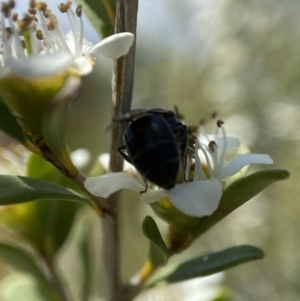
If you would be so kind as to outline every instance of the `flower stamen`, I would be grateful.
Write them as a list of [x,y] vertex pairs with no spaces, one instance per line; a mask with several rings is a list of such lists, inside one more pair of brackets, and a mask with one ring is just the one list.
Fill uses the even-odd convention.
[[79,39],[80,51],[80,56],[82,56],[82,52],[81,49],[82,51],[83,42],[83,38],[84,26],[83,21],[81,15],[82,17],[82,5],[79,4],[76,9],[76,14],[80,21],[80,35]]
[[75,51],[75,58],[81,57],[82,55],[81,51],[82,47],[82,46],[80,43],[80,36],[78,36],[78,31],[80,32],[78,29],[77,23],[76,20],[76,16],[72,10],[68,10],[67,14],[69,21],[71,25],[71,29],[74,37]]
[[189,180],[190,162],[190,157],[191,156],[187,155],[185,161],[186,159],[185,164],[186,164],[185,173],[184,179],[187,181]]
[[218,128],[220,128],[222,132],[223,138],[223,142],[224,140],[223,146],[220,157],[219,158],[219,165],[218,163],[215,167],[215,175],[217,175],[218,176],[223,167],[223,163],[224,163],[227,150],[227,137],[225,129],[222,125],[225,123],[221,120],[218,120],[217,123]]
[[[61,3],[58,7],[58,8],[61,12],[62,13],[66,13],[70,24],[71,26],[71,30],[73,34],[75,47],[75,58],[78,58],[82,56],[83,36],[83,23],[81,18],[82,12],[82,6],[78,5],[76,9],[76,14],[70,9],[71,7],[71,2],[69,1],[65,3]],[[76,16],[79,17],[80,21],[80,31],[78,28],[76,17]],[[78,34],[79,31],[79,36]]]
[[[92,67],[95,61],[91,54],[96,51],[108,58],[116,59],[127,53],[134,41],[134,35],[131,33],[121,33],[113,35],[103,41],[99,42],[93,47],[87,45],[88,50],[84,50],[85,44],[83,33],[84,27],[82,16],[82,5],[78,5],[75,10],[72,10],[72,1],[67,1],[58,6],[60,13],[66,13],[71,28],[72,40],[65,35],[55,14],[54,15],[45,2],[37,2],[34,0],[30,0],[26,15],[21,19],[18,14],[12,11],[15,5],[14,1],[7,1],[1,4],[0,19],[0,28],[2,35],[2,52],[0,49],[0,67],[4,67],[1,71],[1,75],[5,75],[8,70],[14,69],[17,74],[28,62],[28,67],[29,73],[25,72],[26,76],[29,74],[48,74],[46,70],[38,63],[32,72],[32,65],[29,61],[35,61],[35,57],[44,55],[45,59],[40,57],[37,59],[49,65],[48,71],[66,68],[82,76],[90,73],[93,69]],[[58,58],[57,63],[54,68],[51,63],[47,62],[47,57],[54,57]],[[21,64],[17,64],[16,60],[22,60]],[[26,48],[23,47],[24,41]],[[63,66],[60,62],[64,62]]]
[[[205,179],[207,178],[202,168],[201,161],[200,162],[200,157],[198,154],[198,149],[200,149],[204,155],[205,157],[206,162],[208,170],[208,175],[210,179],[213,174],[213,172],[212,168],[211,163],[207,154],[207,153],[202,145],[196,140],[195,146],[197,150],[197,154],[195,151],[195,164],[196,162],[196,158],[199,158],[200,166],[199,170],[198,171],[198,175],[200,175],[200,177],[198,176],[200,179]],[[196,167],[195,170],[196,172]]]

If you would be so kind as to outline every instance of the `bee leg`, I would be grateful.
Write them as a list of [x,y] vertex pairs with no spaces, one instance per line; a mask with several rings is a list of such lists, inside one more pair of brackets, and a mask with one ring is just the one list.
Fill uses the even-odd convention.
[[141,191],[140,190],[140,195],[146,193],[148,188],[148,186],[147,181],[143,178],[145,185],[145,189]]
[[138,118],[143,116],[147,114],[148,110],[146,109],[135,109],[126,113],[113,117],[112,122],[115,123],[120,124],[126,122],[131,122]]
[[[117,150],[124,160],[125,160],[131,164],[132,164],[132,161],[128,155],[123,152],[123,150],[126,150],[126,145],[122,145],[118,147],[117,146]],[[143,177],[143,180],[145,184],[145,189],[141,191],[140,190],[140,194],[146,193],[148,188],[148,186],[147,182]]]
[[125,150],[126,150],[126,145],[122,145],[118,147],[117,146],[117,150],[122,158],[131,164],[132,164],[132,162],[129,156],[122,151]]
[[183,172],[183,178],[184,182],[188,182],[188,179],[186,179],[186,175],[187,161],[187,156],[183,156],[182,158]]

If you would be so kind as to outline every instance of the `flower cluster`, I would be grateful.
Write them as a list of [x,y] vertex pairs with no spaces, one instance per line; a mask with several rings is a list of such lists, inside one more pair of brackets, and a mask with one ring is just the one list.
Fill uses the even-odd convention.
[[[185,179],[189,179],[189,182],[179,183],[173,188],[169,190],[156,187],[149,189],[141,195],[142,201],[149,204],[168,199],[173,205],[176,208],[187,215],[192,216],[199,217],[211,215],[218,207],[224,188],[224,179],[234,175],[247,165],[254,164],[273,164],[272,158],[265,154],[255,154],[251,153],[239,154],[227,162],[226,157],[229,150],[238,148],[240,144],[239,139],[234,136],[227,136],[222,120],[217,121],[217,130],[215,135],[210,136],[201,127],[199,137],[194,139],[192,145],[193,153],[186,155],[186,160]],[[85,186],[92,194],[103,197],[107,197],[114,192],[124,188],[130,189],[136,191],[144,191],[144,186],[138,177],[133,177],[124,171],[117,173],[109,173],[100,177],[88,178],[85,183]]]
[[109,58],[116,59],[128,52],[134,40],[134,35],[131,33],[121,33],[110,36],[94,46],[88,47],[84,54],[84,40],[83,36],[84,28],[82,20],[82,5],[77,5],[75,12],[71,9],[71,0],[61,4],[57,7],[61,13],[66,14],[70,24],[73,39],[70,41],[69,36],[65,36],[58,22],[57,18],[44,2],[37,2],[34,0],[30,0],[29,4],[28,11],[23,18],[19,18],[18,14],[13,12],[15,5],[14,1],[11,0],[6,3],[2,3],[1,12],[1,32],[3,48],[1,55],[1,61],[0,78],[10,73],[14,73],[28,77],[36,77],[45,76],[56,73],[71,67],[80,75],[85,75],[91,72],[94,61],[92,53],[97,51],[104,56]]
[[127,54],[134,40],[134,35],[130,33],[121,33],[110,36],[94,46],[85,46],[83,35],[82,9],[81,4],[77,6],[75,12],[72,8],[71,2],[61,3],[58,7],[59,11],[67,17],[70,23],[71,33],[65,36],[54,13],[50,10],[45,2],[38,2],[30,0],[26,14],[21,19],[14,11],[15,4],[13,0],[6,2],[1,2],[0,23],[0,34],[2,48],[0,52],[0,102],[18,123],[16,127],[20,126],[21,136],[20,142],[36,153],[45,157],[52,156],[44,151],[49,150],[61,161],[69,173],[73,175],[78,172],[70,160],[64,137],[64,121],[66,109],[77,93],[80,86],[81,76],[88,74],[92,71],[95,60],[93,53],[98,52],[107,58],[116,59]]

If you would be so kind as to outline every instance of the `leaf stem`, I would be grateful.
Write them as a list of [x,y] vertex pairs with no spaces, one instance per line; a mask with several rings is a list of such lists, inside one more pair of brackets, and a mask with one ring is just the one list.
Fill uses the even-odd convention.
[[69,300],[64,289],[64,287],[55,268],[54,264],[52,260],[43,256],[44,262],[46,263],[49,273],[50,273],[52,282],[55,289],[61,301],[67,301]]
[[140,271],[131,278],[128,284],[123,287],[123,297],[122,301],[130,301],[136,296],[139,294],[145,281],[152,275],[155,270],[155,268],[151,262],[147,261],[143,266]]
[[85,187],[84,184],[86,178],[78,169],[76,174],[75,175],[71,175],[68,170],[63,163],[52,151],[44,142],[35,143],[35,144],[40,150],[43,157],[43,158],[49,162],[63,174],[71,180],[84,192],[89,196],[92,201],[96,204],[97,208],[97,214],[100,216],[104,216],[105,212],[106,213],[110,214],[109,210],[106,206],[103,198],[95,196],[88,191]]

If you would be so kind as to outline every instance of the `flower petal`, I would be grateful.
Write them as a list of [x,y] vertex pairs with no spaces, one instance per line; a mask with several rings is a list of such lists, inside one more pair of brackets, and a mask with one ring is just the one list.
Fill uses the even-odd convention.
[[[75,40],[74,35],[72,30],[69,30],[65,35],[65,40],[67,44],[73,55],[75,55],[75,51],[76,47],[75,44]],[[82,52],[84,53],[93,46],[93,43],[89,41],[84,38],[83,39],[82,48]],[[80,34],[78,31],[78,35]]]
[[91,48],[88,51],[85,56],[87,56],[91,54],[91,53],[95,51],[99,53],[108,58],[117,59],[122,56],[128,53],[130,48],[132,45],[134,41],[134,34],[127,32],[123,32],[125,33],[118,33],[110,36],[104,39],[99,43],[95,45]]
[[[226,137],[227,143],[227,150],[231,149],[232,148],[238,148],[240,144],[240,141],[238,137],[234,136],[228,136]],[[218,137],[216,140],[216,142],[218,146],[219,150],[223,149],[224,145],[224,137]]]
[[110,158],[110,154],[108,153],[104,153],[100,155],[98,159],[100,163],[105,170],[108,170],[109,168]]
[[243,168],[244,167],[250,164],[272,164],[273,162],[269,155],[265,154],[258,154],[249,153],[245,154],[242,154],[238,155],[232,159],[220,173],[219,177],[222,179],[233,175]]
[[222,186],[221,182],[214,178],[203,181],[197,181],[186,183],[176,185],[173,189],[165,191],[173,205],[178,209],[184,213],[191,216],[199,217],[211,215],[217,208],[222,195]]
[[166,194],[165,190],[162,189],[158,190],[153,190],[148,188],[147,192],[145,193],[141,194],[141,199],[144,203],[148,204],[157,202],[158,201],[162,198],[166,196]]
[[22,77],[43,77],[51,75],[59,72],[64,70],[70,66],[73,62],[73,58],[71,54],[67,53],[59,53],[58,52],[51,54],[47,55],[33,54],[26,58],[20,60],[11,58],[6,60],[6,66],[10,68],[11,72],[12,72]]
[[146,188],[138,182],[132,177],[126,173],[122,172],[118,172],[116,173],[109,173],[105,175],[97,177],[93,177],[87,178],[84,184],[85,188],[91,193],[96,196],[106,198],[113,193],[121,189],[130,189],[136,191],[141,191]]

